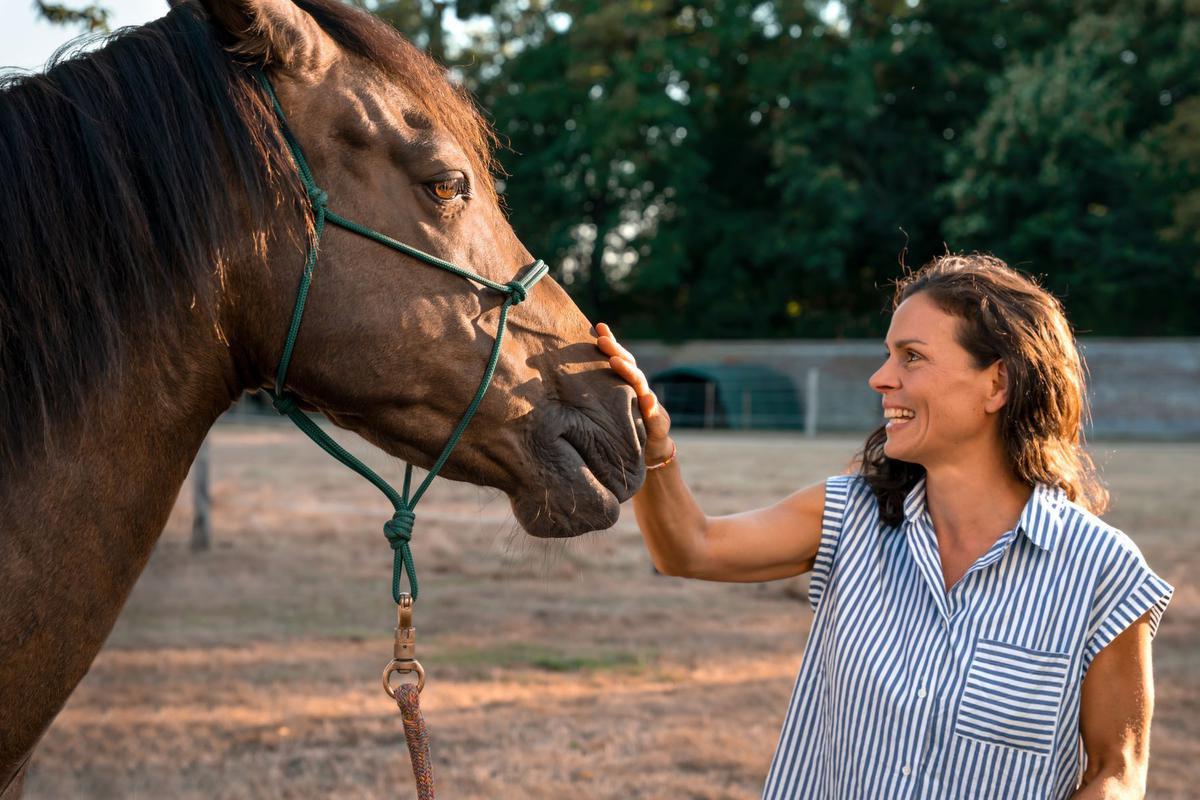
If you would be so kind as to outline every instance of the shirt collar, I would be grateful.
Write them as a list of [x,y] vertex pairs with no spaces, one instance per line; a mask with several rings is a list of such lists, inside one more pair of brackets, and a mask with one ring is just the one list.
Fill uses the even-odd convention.
[[[1017,526],[1033,544],[1046,551],[1052,551],[1061,537],[1062,519],[1062,509],[1067,499],[1062,489],[1042,484],[1035,484],[1034,489],[1020,516]],[[926,478],[922,477],[908,494],[903,505],[905,521],[915,525],[926,514]]]
[[1018,522],[1018,526],[1030,541],[1042,549],[1051,552],[1061,538],[1062,528],[1062,510],[1067,501],[1065,492],[1060,488],[1036,483],[1033,492],[1022,513]]
[[926,512],[926,477],[922,476],[908,494],[903,505],[904,515],[907,522],[916,524]]

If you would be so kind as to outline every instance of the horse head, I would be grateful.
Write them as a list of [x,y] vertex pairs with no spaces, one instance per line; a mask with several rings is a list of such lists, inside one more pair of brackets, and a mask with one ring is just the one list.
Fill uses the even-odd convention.
[[[218,38],[236,60],[267,73],[294,136],[331,211],[502,285],[533,260],[502,212],[492,176],[492,132],[467,95],[449,82],[440,67],[382,22],[341,4],[315,0],[202,0]],[[304,404],[401,459],[427,468],[434,462],[479,384],[495,339],[503,294],[339,228],[328,227],[321,238],[317,266],[284,388]],[[518,522],[531,534],[549,538],[608,528],[643,478],[641,451],[644,433],[631,389],[615,376],[595,347],[591,325],[561,287],[550,278],[537,283],[511,312],[491,388],[441,475],[501,489],[509,497]],[[238,345],[240,374],[255,376],[251,383],[271,387],[306,255],[305,215],[311,231],[311,210],[302,202],[299,214],[281,214],[275,230],[267,231],[265,269],[249,258],[231,268],[223,332]],[[299,184],[295,171],[276,179]]]

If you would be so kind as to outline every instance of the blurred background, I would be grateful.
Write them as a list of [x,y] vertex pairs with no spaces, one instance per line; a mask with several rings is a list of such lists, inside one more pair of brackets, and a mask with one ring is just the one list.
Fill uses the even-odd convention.
[[[880,337],[882,288],[897,275],[900,260],[917,267],[944,249],[989,251],[1038,276],[1065,301],[1081,333],[1100,336],[1179,336],[1200,334],[1200,8],[1194,0],[1006,0],[958,0],[879,2],[601,2],[518,0],[403,0],[365,5],[429,50],[476,93],[501,136],[505,194],[516,228],[591,317],[609,321],[629,339]],[[81,9],[76,26],[141,22],[160,14],[167,0],[114,0]],[[39,12],[64,19],[63,7],[6,0],[9,37]],[[0,62],[37,67],[38,56],[17,56],[7,44]]]
[[[635,353],[678,424],[684,474],[709,514],[760,506],[846,467],[879,413],[865,380],[880,362],[892,280],[943,251],[988,251],[1036,277],[1064,301],[1091,370],[1091,447],[1114,496],[1108,520],[1131,533],[1155,568],[1178,589],[1155,646],[1159,684],[1150,796],[1190,798],[1200,777],[1200,595],[1190,577],[1200,565],[1200,184],[1200,2],[1196,0],[902,0],[898,2],[406,1],[363,5],[424,47],[476,94],[500,137],[501,191],[517,232],[592,320],[609,322]],[[390,651],[389,553],[377,529],[389,512],[377,497],[249,399],[218,425],[155,555],[105,651],[38,751],[30,797],[384,797],[408,791],[398,721],[374,683]],[[714,586],[653,576],[628,507],[614,531],[569,542],[533,542],[517,529],[501,495],[439,480],[423,503],[413,550],[427,577],[419,624],[432,683],[426,707],[446,797],[757,797],[810,623],[802,580],[762,586]],[[145,22],[166,12],[166,0],[54,3],[4,0],[0,63],[36,70],[68,38]],[[394,479],[399,465],[354,441],[354,451]]]

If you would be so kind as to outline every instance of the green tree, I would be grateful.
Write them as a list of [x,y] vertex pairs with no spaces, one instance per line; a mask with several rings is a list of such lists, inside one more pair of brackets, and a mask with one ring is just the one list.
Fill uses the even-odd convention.
[[[1168,187],[1171,194],[1171,221],[1160,233],[1165,241],[1178,245],[1182,251],[1180,265],[1191,270],[1182,280],[1200,285],[1200,95],[1193,95],[1176,104],[1171,118],[1147,133],[1148,146],[1156,156],[1157,182]],[[1164,93],[1161,100],[1169,99]]]
[[768,187],[761,182],[768,168],[766,143],[750,119],[756,100],[748,83],[749,55],[763,43],[762,25],[752,18],[754,3],[730,3],[716,12],[665,0],[633,2],[563,2],[554,4],[554,18],[480,87],[485,106],[491,109],[513,152],[506,160],[514,172],[505,189],[518,229],[539,253],[550,253],[560,269],[559,276],[591,315],[620,321],[632,335],[745,335],[745,305],[767,289],[751,291],[750,258],[739,249],[759,228]]
[[1036,274],[1066,298],[1073,318],[1083,330],[1111,334],[1196,332],[1197,194],[1196,112],[1197,32],[1185,0],[1130,3],[945,0],[933,2],[715,2],[699,6],[662,0],[603,3],[556,2],[557,25],[537,27],[511,58],[495,58],[493,76],[479,75],[481,92],[514,147],[508,193],[516,224],[539,251],[563,263],[563,279],[587,311],[620,324],[630,335],[709,336],[877,335],[882,330],[881,296],[902,259],[915,266],[947,248],[989,250]]
[[79,8],[73,8],[63,4],[45,2],[41,0],[35,0],[33,5],[37,15],[54,24],[65,25],[79,25],[89,32],[109,32],[110,11],[98,4],[92,4]]
[[1083,330],[1109,334],[1165,334],[1195,332],[1200,283],[1197,279],[1197,240],[1188,229],[1197,173],[1194,101],[1200,58],[1196,50],[1197,24],[1183,2],[1125,3],[1078,13],[1059,39],[1011,62],[997,80],[985,111],[949,163],[955,176],[942,190],[953,206],[945,227],[948,239],[961,246],[991,249],[1031,271],[1044,274],[1049,287],[1066,298],[1073,322]]
[[[591,316],[611,321],[628,335],[672,338],[879,335],[885,322],[880,303],[901,262],[916,266],[945,249],[990,251],[1035,274],[1066,299],[1073,320],[1084,331],[1107,334],[1200,334],[1200,88],[1200,15],[1196,0],[843,0],[717,0],[702,4],[665,0],[347,0],[371,9],[427,49],[477,92],[509,147],[500,156],[512,174],[500,183],[517,229]],[[78,11],[37,1],[38,13],[60,22],[104,28],[109,15],[96,5]],[[447,21],[491,20],[469,26],[467,40],[446,38]]]
[[440,63],[448,64],[448,54],[445,26],[447,14],[462,20],[492,14],[497,4],[496,0],[384,0],[377,2],[366,0],[346,0],[353,4],[370,11],[410,38]]

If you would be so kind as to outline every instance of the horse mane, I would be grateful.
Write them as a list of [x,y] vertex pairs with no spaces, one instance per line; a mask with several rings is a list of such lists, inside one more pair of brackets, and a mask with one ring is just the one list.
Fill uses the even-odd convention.
[[[58,53],[45,73],[0,76],[0,237],[0,475],[52,441],[55,423],[87,413],[80,405],[101,385],[113,382],[136,341],[154,341],[165,364],[172,363],[173,321],[192,313],[214,324],[226,263],[236,255],[265,255],[269,233],[282,212],[305,209],[298,180],[276,120],[249,68],[224,50],[203,10],[189,1],[157,21],[113,34],[101,49],[63,59]],[[334,0],[296,0],[342,48],[369,61],[406,87],[433,122],[457,137],[483,181],[491,181],[493,133],[467,94],[449,83],[441,68],[386,24]]]

